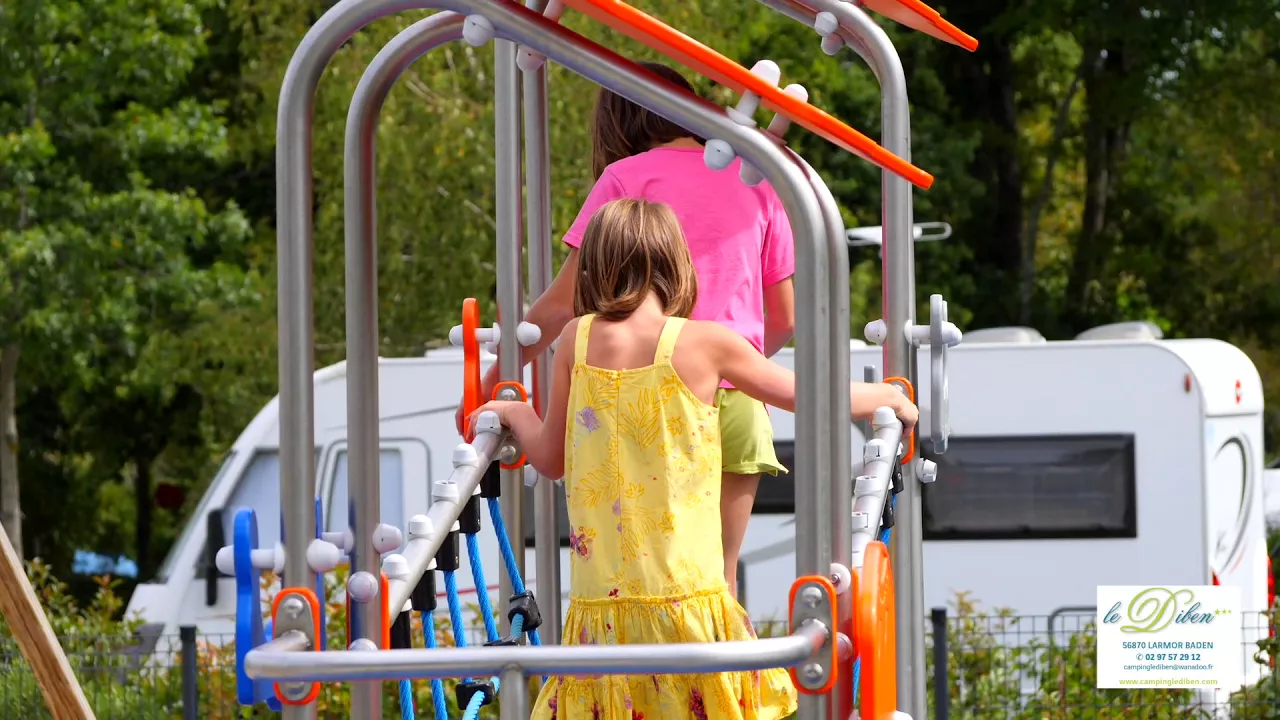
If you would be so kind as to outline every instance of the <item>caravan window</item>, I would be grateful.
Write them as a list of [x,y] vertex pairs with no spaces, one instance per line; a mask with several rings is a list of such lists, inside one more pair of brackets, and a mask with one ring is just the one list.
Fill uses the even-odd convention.
[[[401,451],[383,448],[380,453],[380,516],[383,522],[400,527],[405,527],[403,492],[403,460]],[[325,501],[326,530],[345,530],[348,526],[346,519],[348,512],[348,475],[349,457],[345,449],[338,452],[334,466],[334,475],[329,496]]]
[[1067,538],[1136,538],[1136,519],[1134,439],[1132,435],[1079,436],[951,437],[947,453],[938,456],[924,455],[938,464],[938,481],[923,487],[923,531],[925,540],[1032,539]]
[[[155,577],[155,582],[163,584],[167,581],[179,554],[196,527],[205,522],[204,518],[208,512],[212,496],[212,489],[217,487],[229,471],[233,464],[236,456],[234,452],[229,451],[225,454],[222,464],[200,500],[195,510],[188,521],[184,525],[180,535],[170,548],[159,568]],[[203,571],[199,574],[203,578]]]

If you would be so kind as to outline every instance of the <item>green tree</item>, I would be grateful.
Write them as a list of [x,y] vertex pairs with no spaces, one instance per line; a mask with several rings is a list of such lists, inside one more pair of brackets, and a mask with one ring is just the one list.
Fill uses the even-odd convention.
[[[245,241],[250,227],[234,205],[214,210],[183,183],[185,176],[226,158],[226,135],[215,108],[184,95],[186,78],[206,48],[200,13],[209,2],[97,0],[57,3],[17,0],[0,7],[0,47],[7,69],[0,81],[0,231],[0,426],[7,430],[0,451],[0,494],[5,529],[19,548],[22,537],[16,411],[20,376],[29,375],[64,389],[52,395],[72,414],[84,409],[75,398],[95,397],[101,408],[140,397],[171,396],[162,346],[180,344],[186,332],[217,315],[216,310],[252,296],[250,279],[221,258]],[[107,428],[120,419],[105,410],[101,415]]]

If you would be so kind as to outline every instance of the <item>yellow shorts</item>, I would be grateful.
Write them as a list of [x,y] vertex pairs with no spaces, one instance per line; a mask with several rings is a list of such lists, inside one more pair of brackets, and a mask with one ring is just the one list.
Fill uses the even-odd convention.
[[721,388],[717,393],[716,403],[720,410],[720,422],[723,472],[746,475],[765,474],[776,476],[779,472],[788,473],[787,469],[780,464],[775,452],[772,425],[764,404],[738,390]]

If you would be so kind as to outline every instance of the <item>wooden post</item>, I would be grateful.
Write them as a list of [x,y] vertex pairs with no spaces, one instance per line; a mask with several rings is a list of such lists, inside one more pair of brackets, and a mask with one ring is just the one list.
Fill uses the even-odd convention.
[[0,605],[0,611],[17,641],[24,657],[32,668],[54,720],[95,720],[95,716],[48,621],[20,560],[5,533],[0,532]]

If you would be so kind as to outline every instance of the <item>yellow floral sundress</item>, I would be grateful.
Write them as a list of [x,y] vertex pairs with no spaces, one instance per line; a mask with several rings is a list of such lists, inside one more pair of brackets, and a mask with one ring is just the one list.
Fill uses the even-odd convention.
[[[593,315],[579,320],[567,416],[565,482],[571,531],[571,597],[563,634],[564,644],[682,643],[756,639],[746,612],[728,591],[723,572],[720,505],[721,463],[718,409],[699,400],[678,376],[670,361],[684,319],[669,318],[661,333],[652,366],[612,371],[585,364]],[[532,716],[536,720],[771,720],[796,711],[796,691],[785,669],[767,671],[688,675],[552,677],[542,689]]]

